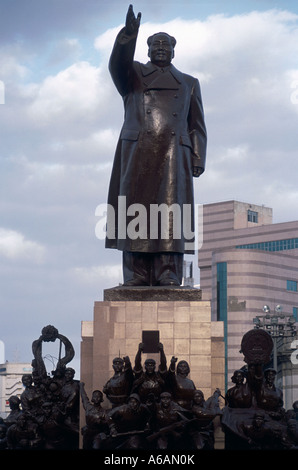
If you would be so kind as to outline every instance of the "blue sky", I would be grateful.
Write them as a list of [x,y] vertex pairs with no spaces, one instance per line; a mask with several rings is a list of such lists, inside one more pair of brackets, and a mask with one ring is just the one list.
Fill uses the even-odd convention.
[[[121,0],[2,0],[0,7],[1,28],[0,37],[0,79],[5,87],[5,104],[0,105],[1,138],[0,143],[0,278],[1,339],[5,345],[5,358],[10,361],[32,361],[31,344],[38,337],[43,326],[53,324],[73,342],[76,352],[75,367],[78,371],[81,320],[93,320],[93,301],[102,300],[103,290],[121,282],[121,253],[104,249],[103,242],[95,237],[96,206],[105,202],[113,157],[123,118],[122,103],[109,76],[107,64],[115,36],[124,23],[128,6]],[[208,133],[207,171],[196,183],[196,202],[200,204],[233,199],[273,207],[274,222],[297,220],[298,189],[297,185],[298,51],[298,4],[294,1],[136,1],[133,10],[143,12],[136,54],[138,60],[147,62],[146,38],[158,30],[166,30],[177,38],[174,66],[200,79]]]

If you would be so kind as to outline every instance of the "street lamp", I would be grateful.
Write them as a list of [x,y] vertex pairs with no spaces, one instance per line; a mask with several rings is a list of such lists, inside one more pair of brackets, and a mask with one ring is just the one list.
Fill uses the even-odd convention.
[[264,315],[257,315],[253,320],[255,330],[256,329],[262,328],[270,334],[273,340],[273,367],[277,372],[277,342],[278,338],[284,338],[296,336],[296,328],[295,323],[296,321],[293,315],[285,314],[282,313],[282,306],[278,304],[275,308],[275,314],[272,314],[268,305],[265,305],[263,308]]

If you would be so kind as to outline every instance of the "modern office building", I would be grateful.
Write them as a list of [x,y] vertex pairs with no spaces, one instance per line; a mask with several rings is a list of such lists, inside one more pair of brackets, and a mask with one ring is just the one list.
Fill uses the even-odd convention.
[[[225,202],[203,205],[203,243],[199,251],[200,286],[203,300],[210,300],[212,307],[212,320],[224,321],[226,357],[226,388],[232,386],[230,379],[235,370],[244,366],[240,349],[242,336],[256,324],[256,317],[264,314],[262,309],[265,305],[269,306],[271,313],[266,314],[271,322],[277,305],[281,306],[283,314],[290,320],[290,328],[295,335],[298,307],[298,221],[273,224],[272,219],[272,208],[230,200]],[[292,364],[290,358],[291,345],[295,337],[291,335],[278,343],[278,371],[277,384],[282,385],[287,408],[291,407],[294,400],[298,400],[298,365]],[[284,333],[282,324],[280,327],[280,339]]]
[[24,389],[22,381],[22,376],[25,374],[31,374],[32,370],[31,364],[27,363],[19,363],[5,362],[0,364],[0,415],[3,419],[7,417],[10,412],[9,399],[12,396],[16,396],[20,397]]

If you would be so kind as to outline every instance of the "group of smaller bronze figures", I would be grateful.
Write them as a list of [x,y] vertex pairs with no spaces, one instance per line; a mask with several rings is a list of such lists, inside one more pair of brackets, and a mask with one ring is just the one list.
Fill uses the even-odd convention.
[[[293,409],[286,411],[283,407],[283,393],[275,384],[276,371],[265,366],[263,357],[246,354],[247,366],[235,371],[232,378],[233,385],[223,397],[217,388],[211,397],[205,399],[204,395],[189,377],[190,371],[188,363],[173,356],[168,367],[162,343],[159,343],[160,362],[158,367],[155,360],[147,358],[142,366],[143,343],[139,344],[133,368],[129,357],[116,357],[113,361],[114,375],[107,381],[102,390],[94,390],[89,399],[84,383],[74,379],[75,371],[66,365],[74,355],[71,343],[52,326],[43,328],[41,337],[31,345],[34,355],[32,374],[25,374],[22,379],[24,390],[20,397],[11,396],[9,402],[11,410],[7,418],[0,420],[0,449],[38,449],[69,450],[82,449],[117,450],[125,449],[196,450],[213,450],[215,442],[214,431],[219,425],[225,434],[225,449],[298,449],[298,401],[293,404]],[[54,341],[58,338],[65,346],[66,353],[50,376],[46,372],[42,358],[42,341]],[[80,402],[82,403],[85,425],[80,424]],[[250,346],[255,333],[249,337]]]
[[[32,343],[32,350],[34,357],[32,364],[32,373],[22,375],[24,390],[19,397],[12,395],[9,399],[10,413],[0,424],[1,433],[0,444],[0,449],[18,449],[22,450],[35,449],[77,449],[79,445],[79,430],[80,388],[79,381],[74,379],[75,369],[66,366],[73,358],[75,353],[72,345],[68,338],[60,334],[54,326],[48,325],[42,329],[42,335]],[[49,375],[46,368],[42,352],[42,345],[46,342],[54,342],[60,340],[60,349],[59,358],[55,370]],[[65,348],[65,353],[62,358],[62,344]]]
[[[221,413],[219,402],[220,391],[217,389],[209,399],[205,400],[202,391],[197,390],[192,380],[188,377],[190,370],[187,361],[179,361],[176,366],[177,358],[173,356],[168,369],[163,344],[159,343],[160,357],[160,363],[157,368],[155,359],[146,359],[142,368],[141,357],[144,344],[140,343],[133,368],[129,357],[116,357],[113,361],[114,374],[103,387],[103,391],[94,390],[90,401],[87,395],[83,383],[80,384],[82,400],[86,417],[86,426],[82,429],[84,449],[194,449],[210,449],[214,448],[213,423],[214,418]],[[109,409],[104,409],[101,405],[105,394],[110,403]]]

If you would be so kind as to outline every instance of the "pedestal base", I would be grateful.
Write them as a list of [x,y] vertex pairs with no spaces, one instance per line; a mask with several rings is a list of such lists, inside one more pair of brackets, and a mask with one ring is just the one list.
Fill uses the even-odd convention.
[[161,287],[157,286],[138,286],[132,287],[118,286],[116,287],[104,290],[104,300],[107,301],[179,301],[197,301],[202,299],[202,290],[190,287],[176,286]]

